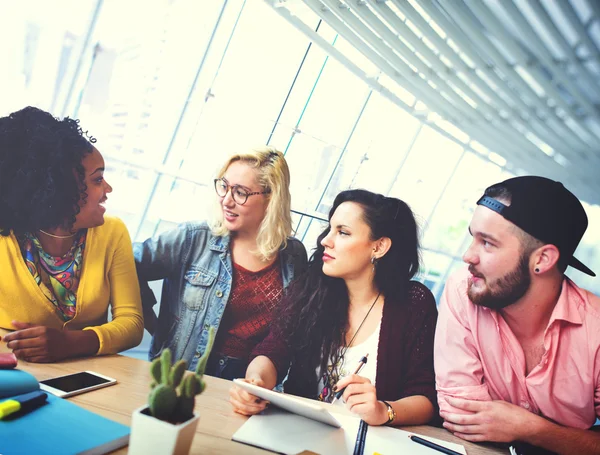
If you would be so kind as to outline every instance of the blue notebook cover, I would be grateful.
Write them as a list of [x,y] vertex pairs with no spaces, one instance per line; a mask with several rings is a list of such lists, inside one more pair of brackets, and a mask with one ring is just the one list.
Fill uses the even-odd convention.
[[[94,413],[66,400],[48,394],[47,404],[17,418],[0,420],[0,455],[28,455],[32,454],[67,455],[83,454],[88,455],[98,455],[110,452],[128,444],[130,428]],[[18,375],[5,375],[5,371],[20,372],[18,376],[26,381],[30,389],[22,391],[25,386],[21,382],[11,395],[37,390],[39,386],[34,377],[20,370],[0,370],[0,390],[7,390],[9,380],[13,381]],[[35,386],[31,381],[31,377],[35,382]]]
[[24,371],[16,369],[4,370],[0,369],[0,401],[9,397],[35,391],[39,389],[39,384],[35,377]]

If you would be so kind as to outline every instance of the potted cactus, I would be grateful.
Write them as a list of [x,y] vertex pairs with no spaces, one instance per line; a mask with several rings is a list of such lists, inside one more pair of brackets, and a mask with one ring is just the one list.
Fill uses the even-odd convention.
[[163,350],[160,357],[155,359],[151,364],[150,370],[152,378],[151,389],[147,404],[133,412],[129,450],[129,455],[158,453],[163,454],[185,454],[189,452],[199,418],[199,415],[194,414],[195,396],[201,394],[206,387],[203,377],[207,362],[213,345],[215,333],[211,327],[206,350],[200,359],[194,373],[185,375],[188,363],[184,360],[179,360],[173,366],[170,349]]

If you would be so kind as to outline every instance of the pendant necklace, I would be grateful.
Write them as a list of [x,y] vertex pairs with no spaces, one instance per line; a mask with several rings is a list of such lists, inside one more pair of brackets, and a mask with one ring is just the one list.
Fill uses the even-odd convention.
[[[369,309],[367,313],[361,322],[350,341],[345,347],[338,360],[336,364],[336,370],[338,369],[337,367],[342,365],[344,360],[345,353],[346,353],[349,347],[351,347],[353,342],[364,323],[377,302],[381,294],[380,291],[372,304]],[[339,371],[338,376],[339,378]]]

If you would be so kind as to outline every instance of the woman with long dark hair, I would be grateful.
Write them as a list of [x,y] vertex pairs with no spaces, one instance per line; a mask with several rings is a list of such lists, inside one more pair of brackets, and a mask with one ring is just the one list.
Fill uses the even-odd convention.
[[[427,423],[435,415],[436,403],[433,363],[433,341],[437,312],[433,295],[424,285],[411,280],[419,268],[418,230],[412,211],[403,201],[362,190],[349,190],[338,194],[329,215],[329,226],[319,237],[316,249],[309,262],[308,271],[293,284],[269,335],[253,352],[254,358],[246,372],[246,381],[271,389],[287,375],[284,387],[286,393],[332,402],[337,390],[345,389],[341,402],[371,425],[411,425]],[[249,415],[262,411],[266,404],[235,385],[230,392],[230,400],[236,412]],[[368,356],[366,366],[357,374],[352,374],[363,356]]]

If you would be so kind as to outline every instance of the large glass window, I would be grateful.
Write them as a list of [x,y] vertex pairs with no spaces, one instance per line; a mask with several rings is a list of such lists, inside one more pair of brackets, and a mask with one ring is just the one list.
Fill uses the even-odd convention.
[[463,252],[461,248],[464,237],[468,235],[468,225],[477,201],[487,186],[493,183],[498,182],[510,177],[498,165],[486,160],[471,152],[467,152],[462,157],[454,173],[453,177],[440,195],[440,199],[424,228],[424,235],[423,244],[430,248],[447,254],[461,256]]
[[0,115],[5,115],[28,105],[37,106],[60,116],[72,113],[64,108],[84,55],[86,38],[94,19],[97,2],[90,0],[77,1],[71,0],[58,0],[51,2],[40,0],[30,0],[21,2],[2,1],[0,17],[0,98],[2,102],[0,106]]
[[394,185],[411,146],[420,129],[420,123],[413,117],[399,109],[386,99],[372,92],[359,119],[326,191],[325,197],[319,209],[319,213],[327,213],[337,193],[347,188],[363,188],[386,195]]
[[398,197],[408,203],[416,214],[424,221],[428,218],[463,152],[463,148],[458,144],[445,137],[428,126],[424,126],[415,143],[390,192],[391,196]]
[[[361,81],[350,74],[337,62],[330,59],[323,63],[323,68],[314,82],[314,89],[305,103],[295,122],[300,133],[293,136],[286,151],[286,158],[294,171],[292,190],[294,206],[302,210],[314,210],[322,214],[326,214],[331,203],[330,199],[324,200],[323,193],[327,190],[331,176],[345,161],[346,144],[350,137],[369,95],[369,89]],[[300,77],[305,77],[301,72]]]
[[596,205],[592,206],[588,204],[584,203],[584,207],[588,216],[588,228],[582,241],[575,252],[576,257],[595,272],[597,277],[592,277],[587,275],[572,268],[568,268],[566,274],[576,282],[580,286],[593,292],[597,295],[600,295],[600,283],[598,277],[600,275],[600,229],[594,228],[600,225],[600,207]]

